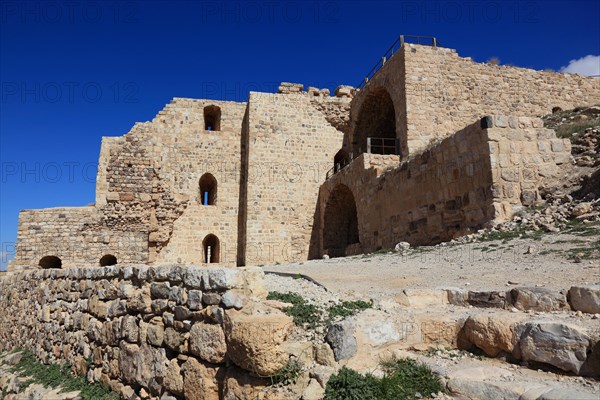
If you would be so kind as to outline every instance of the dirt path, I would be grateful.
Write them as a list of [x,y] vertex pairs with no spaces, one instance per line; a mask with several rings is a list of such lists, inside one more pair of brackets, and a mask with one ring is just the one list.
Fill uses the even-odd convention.
[[[597,232],[583,236],[575,234],[549,233],[532,238],[521,238],[509,240],[498,240],[465,244],[417,248],[404,255],[392,252],[324,260],[317,260],[283,265],[265,266],[265,271],[300,273],[310,277],[344,298],[365,298],[382,299],[399,293],[406,288],[443,288],[453,287],[473,290],[506,288],[512,286],[536,286],[567,289],[574,284],[600,284],[600,259],[594,255],[587,258],[584,251],[600,243],[600,227]],[[578,254],[582,255],[581,260],[572,260]]]

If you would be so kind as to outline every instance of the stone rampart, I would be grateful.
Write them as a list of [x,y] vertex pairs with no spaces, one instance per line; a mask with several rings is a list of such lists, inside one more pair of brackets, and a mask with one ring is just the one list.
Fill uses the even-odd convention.
[[291,319],[280,311],[264,305],[263,271],[258,268],[206,268],[176,265],[159,267],[135,266],[120,266],[36,270],[14,273],[0,279],[0,308],[4,317],[0,328],[0,349],[28,348],[42,361],[71,365],[74,373],[87,376],[89,380],[104,382],[127,398],[142,391],[156,399],[165,393],[188,399],[248,398],[249,390],[256,395],[264,391],[269,380],[259,378],[276,373],[288,360],[287,337],[293,326]]

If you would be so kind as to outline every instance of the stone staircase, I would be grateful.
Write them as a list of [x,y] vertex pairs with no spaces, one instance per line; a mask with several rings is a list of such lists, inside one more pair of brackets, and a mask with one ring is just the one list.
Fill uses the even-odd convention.
[[[400,356],[408,354],[431,366],[442,379],[450,396],[463,399],[598,399],[600,395],[600,286],[577,286],[565,291],[534,287],[518,287],[503,291],[468,291],[457,289],[406,289],[397,297],[377,302],[375,307],[334,325],[340,339],[330,344],[339,363],[363,372],[376,370],[380,360],[391,355]],[[444,354],[455,354],[450,359]]]

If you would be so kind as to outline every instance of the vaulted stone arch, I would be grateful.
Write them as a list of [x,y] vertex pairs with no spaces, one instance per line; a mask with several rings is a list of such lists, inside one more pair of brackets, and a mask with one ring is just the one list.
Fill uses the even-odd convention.
[[217,180],[211,173],[206,173],[202,175],[199,181],[199,198],[200,204],[205,205],[216,205],[217,195]]
[[346,255],[346,250],[349,245],[359,243],[359,235],[357,211],[354,196],[351,191],[346,185],[340,184],[333,189],[327,200],[324,213],[323,242],[323,249],[325,253],[331,257],[338,257]]
[[59,257],[50,255],[52,256],[45,256],[41,258],[38,264],[41,268],[62,268],[62,261]]
[[116,265],[117,263],[117,259],[114,255],[110,254],[105,254],[107,255],[102,256],[99,261],[100,266],[109,266]]
[[399,149],[388,146],[397,138],[396,117],[396,112],[393,100],[389,93],[384,87],[381,86],[364,92],[361,103],[358,107],[358,111],[353,131],[353,147],[356,154],[367,152],[367,146],[368,138],[389,139],[385,140],[386,146],[382,146],[380,141],[372,145],[371,152],[377,154],[397,154]]

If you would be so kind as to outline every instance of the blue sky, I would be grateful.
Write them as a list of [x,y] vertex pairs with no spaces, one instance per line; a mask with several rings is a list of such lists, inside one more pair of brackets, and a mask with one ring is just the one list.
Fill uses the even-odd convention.
[[571,68],[596,68],[599,59],[583,57],[600,55],[600,1],[570,1],[366,1],[257,1],[239,2],[205,1],[114,1],[42,2],[1,0],[0,7],[0,239],[3,262],[12,253],[16,237],[18,212],[22,209],[85,205],[94,202],[94,182],[101,137],[124,135],[136,121],[148,121],[174,97],[245,100],[249,90],[274,92],[281,80],[334,89],[339,84],[356,85],[399,34],[435,36],[444,46],[457,49],[460,54],[482,62],[496,56],[504,64],[557,71],[573,60],[584,59]]

